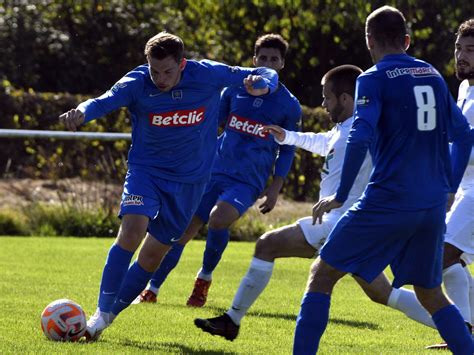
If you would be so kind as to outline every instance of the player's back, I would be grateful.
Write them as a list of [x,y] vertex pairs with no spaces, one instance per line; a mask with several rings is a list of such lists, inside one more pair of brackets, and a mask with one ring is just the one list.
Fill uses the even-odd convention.
[[449,153],[448,136],[453,115],[452,110],[453,101],[441,76],[430,64],[405,55],[390,55],[384,57],[378,64],[363,74],[358,80],[358,89],[363,90],[368,85],[373,85],[372,89],[367,91],[367,96],[362,98],[363,92],[359,91],[356,110],[356,117],[371,114],[379,118],[371,123],[375,131],[373,150],[374,168],[366,194],[370,202],[389,208],[409,210],[429,208],[444,203],[450,184],[451,165]]

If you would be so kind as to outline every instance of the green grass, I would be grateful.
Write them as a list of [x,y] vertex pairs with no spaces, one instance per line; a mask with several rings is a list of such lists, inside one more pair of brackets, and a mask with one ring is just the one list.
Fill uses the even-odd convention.
[[[193,325],[193,318],[213,316],[228,308],[240,281],[247,269],[253,250],[254,243],[230,243],[214,275],[214,283],[210,290],[208,304],[202,309],[194,309],[184,306],[191,291],[195,275],[200,265],[204,243],[195,240],[185,249],[181,262],[163,286],[156,305],[135,305],[123,312],[97,343],[54,343],[43,336],[40,326],[40,313],[47,304],[58,298],[70,298],[82,305],[88,315],[94,312],[103,263],[112,239],[76,238],[36,238],[0,237],[0,354],[99,353],[216,354],[290,354],[295,323],[311,260],[293,258],[277,260],[272,280],[249,314],[243,321],[238,338],[233,343],[204,333]],[[346,277],[337,286],[332,300],[331,319],[321,343],[321,354],[407,354],[434,353],[423,350],[424,346],[440,340],[436,331],[411,321],[397,311],[371,303],[350,277]]]

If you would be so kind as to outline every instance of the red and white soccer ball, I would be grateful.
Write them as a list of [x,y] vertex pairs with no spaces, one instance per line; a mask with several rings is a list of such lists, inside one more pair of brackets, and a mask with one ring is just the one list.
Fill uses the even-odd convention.
[[59,299],[46,306],[41,315],[41,328],[48,339],[55,341],[77,341],[83,336],[86,330],[86,316],[80,305],[68,299]]

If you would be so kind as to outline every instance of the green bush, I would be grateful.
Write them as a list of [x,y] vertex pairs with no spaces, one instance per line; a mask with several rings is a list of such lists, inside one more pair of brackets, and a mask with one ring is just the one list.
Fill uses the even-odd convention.
[[11,209],[2,209],[0,212],[0,235],[8,235],[13,236],[20,235],[27,235],[28,233],[27,228],[25,224],[25,218],[22,214],[15,210]]
[[53,205],[42,203],[33,203],[21,210],[25,217],[30,235],[59,236],[83,236],[106,237],[112,237],[116,235],[120,221],[115,214],[101,206],[97,206],[91,209],[84,209],[72,204]]
[[[128,141],[69,140],[20,138],[0,140],[0,150],[5,153],[0,156],[0,171],[4,171],[4,176],[19,178],[28,178],[57,179],[79,176],[84,179],[122,183],[126,170],[126,158],[129,145]],[[86,99],[84,96],[59,93],[36,93],[32,91],[24,91],[13,88],[9,82],[4,80],[0,86],[0,106],[2,110],[1,128],[53,130],[60,130],[64,129],[58,122],[58,115]],[[318,195],[320,170],[323,160],[308,152],[297,150],[292,168],[282,193],[295,200],[312,200]],[[115,132],[129,132],[131,128],[128,110],[122,109],[109,114],[107,117],[91,122],[80,129],[84,131]],[[302,131],[325,131],[331,126],[326,111],[320,107],[316,108],[303,107]]]

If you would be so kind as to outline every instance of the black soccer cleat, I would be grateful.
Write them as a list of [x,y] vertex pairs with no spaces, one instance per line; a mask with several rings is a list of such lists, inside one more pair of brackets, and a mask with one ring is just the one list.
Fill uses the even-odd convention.
[[204,319],[197,318],[194,320],[194,324],[205,332],[209,333],[212,335],[217,335],[223,337],[227,340],[233,341],[237,337],[240,327],[234,323],[228,315],[225,313],[222,315],[214,318]]

